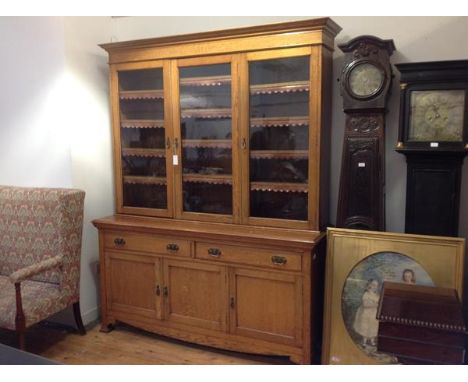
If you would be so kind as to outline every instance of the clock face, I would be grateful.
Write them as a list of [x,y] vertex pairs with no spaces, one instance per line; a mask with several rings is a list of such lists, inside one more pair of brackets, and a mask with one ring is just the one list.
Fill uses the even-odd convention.
[[370,97],[378,93],[382,88],[384,81],[384,73],[380,68],[370,63],[363,63],[357,65],[351,69],[348,79],[349,88],[354,95],[361,98]]
[[408,134],[408,141],[433,142],[459,142],[463,141],[463,132],[465,101],[465,90],[425,90],[423,91],[412,91],[410,101],[410,124]]

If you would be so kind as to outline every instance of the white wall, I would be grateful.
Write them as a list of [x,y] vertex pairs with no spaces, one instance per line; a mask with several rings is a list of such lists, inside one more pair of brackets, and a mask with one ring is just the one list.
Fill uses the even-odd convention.
[[61,81],[64,70],[64,62],[63,47],[64,43],[63,22],[61,18],[31,18],[13,17],[0,17],[0,48],[2,55],[0,62],[0,155],[0,183],[21,186],[55,186],[70,187],[72,183],[70,150],[66,117],[61,111],[63,91]]

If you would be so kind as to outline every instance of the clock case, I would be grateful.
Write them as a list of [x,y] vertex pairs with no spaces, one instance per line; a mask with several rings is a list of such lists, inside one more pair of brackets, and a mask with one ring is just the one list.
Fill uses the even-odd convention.
[[[385,170],[385,145],[384,134],[386,106],[393,76],[390,62],[390,57],[396,48],[392,40],[383,40],[375,36],[364,35],[355,38],[344,44],[337,45],[345,53],[342,72],[339,80],[343,102],[343,110],[346,116],[337,215],[337,227],[374,230],[385,230],[384,190]],[[368,96],[364,97],[356,96],[349,87],[349,75],[355,67],[364,63],[369,63],[381,69],[384,77],[380,89]]]
[[[468,118],[467,112],[468,90],[468,60],[444,61],[395,64],[396,68],[400,71],[400,115],[399,140],[397,144],[396,151],[406,156],[407,166],[407,178],[405,232],[418,234],[448,236],[458,236],[460,193],[463,161],[468,151],[468,138],[467,134]],[[431,147],[430,142],[417,142],[408,140],[408,136],[411,113],[410,101],[412,92],[424,90],[453,90],[456,89],[465,89],[465,103],[463,133],[463,142],[439,142],[438,147]]]
[[[468,60],[458,60],[454,61],[443,61],[412,63],[404,63],[395,65],[401,74],[400,83],[400,112],[399,135],[397,147],[397,151],[403,153],[409,151],[424,151],[436,153],[451,152],[460,152],[462,155],[468,148]],[[437,147],[431,147],[431,142],[427,141],[413,141],[409,139],[409,135],[411,112],[411,96],[414,91],[428,91],[431,90],[465,90],[465,99],[463,123],[463,141],[439,141]]]

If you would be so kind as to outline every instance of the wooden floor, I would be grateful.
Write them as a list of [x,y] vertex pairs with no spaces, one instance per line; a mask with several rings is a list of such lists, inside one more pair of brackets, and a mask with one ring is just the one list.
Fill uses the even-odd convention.
[[[291,363],[287,357],[268,357],[218,350],[208,347],[191,344],[150,333],[124,325],[119,325],[110,333],[101,333],[97,324],[88,329],[87,335],[81,336],[73,329],[60,325],[45,322],[34,326],[27,331],[26,338],[26,350],[63,364],[76,365],[116,365],[120,364],[131,365],[176,365],[187,364],[210,365],[287,364]],[[17,343],[15,332],[0,329],[0,343],[16,347]]]

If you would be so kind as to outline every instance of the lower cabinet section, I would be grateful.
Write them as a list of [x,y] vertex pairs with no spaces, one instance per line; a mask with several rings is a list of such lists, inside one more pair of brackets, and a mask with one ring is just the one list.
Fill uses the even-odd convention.
[[[313,281],[311,277],[315,263],[314,243],[308,247],[293,242],[288,246],[278,246],[275,241],[264,240],[255,242],[218,240],[217,235],[213,234],[209,241],[216,243],[216,251],[191,236],[178,236],[176,231],[167,236],[160,233],[118,231],[114,226],[112,230],[100,229],[100,247],[102,310],[102,331],[109,331],[112,325],[122,322],[167,336],[220,348],[260,354],[289,356],[295,363],[310,363],[312,343],[318,333],[311,333],[311,310]],[[166,241],[171,248],[179,248],[178,251],[166,252]],[[154,246],[143,242],[147,238]]]

